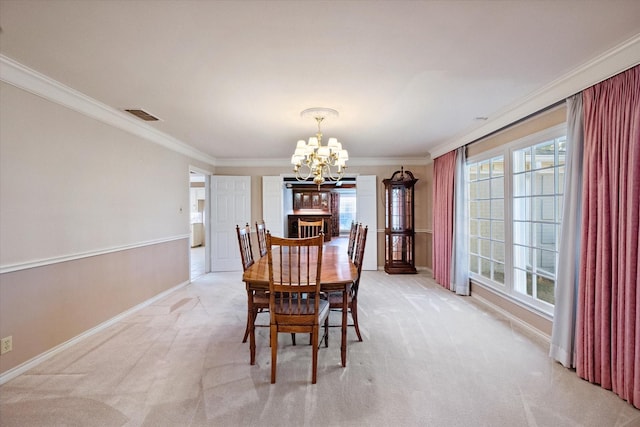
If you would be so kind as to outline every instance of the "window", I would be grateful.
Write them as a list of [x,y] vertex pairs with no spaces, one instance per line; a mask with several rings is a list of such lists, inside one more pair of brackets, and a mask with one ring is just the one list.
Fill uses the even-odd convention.
[[546,303],[554,304],[556,268],[559,232],[562,210],[566,137],[562,136],[529,147],[513,150],[513,285],[515,291]]
[[339,214],[340,234],[348,234],[350,231],[352,221],[356,221],[356,193],[353,189],[348,191],[340,191],[339,208]]
[[491,152],[471,158],[467,162],[469,233],[469,265],[470,275],[473,279],[547,313],[552,315],[554,301],[556,273],[563,198],[565,151],[566,139],[564,125],[509,144]]
[[469,265],[470,271],[502,285],[505,283],[504,273],[505,269],[504,199],[504,156],[499,156],[490,159],[468,165],[469,201],[469,216],[470,254]]

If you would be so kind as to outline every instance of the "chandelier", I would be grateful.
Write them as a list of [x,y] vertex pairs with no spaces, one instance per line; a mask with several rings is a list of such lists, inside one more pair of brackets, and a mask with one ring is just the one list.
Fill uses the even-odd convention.
[[338,181],[343,177],[346,167],[346,161],[349,159],[347,150],[343,149],[341,143],[335,138],[329,138],[326,146],[322,146],[322,139],[321,124],[324,119],[328,117],[338,117],[338,113],[336,110],[327,108],[310,108],[301,112],[301,118],[312,117],[317,121],[318,131],[315,137],[310,137],[308,143],[303,140],[298,140],[295,151],[291,158],[291,162],[294,166],[293,170],[296,175],[296,179],[300,181],[305,181],[313,176],[313,182],[319,187],[327,180],[334,181]]

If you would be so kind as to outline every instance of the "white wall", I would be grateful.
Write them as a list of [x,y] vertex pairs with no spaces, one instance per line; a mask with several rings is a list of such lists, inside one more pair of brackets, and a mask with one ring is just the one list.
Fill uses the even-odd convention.
[[189,233],[188,158],[155,144],[2,82],[0,88],[0,200],[0,266],[71,255],[169,238]]

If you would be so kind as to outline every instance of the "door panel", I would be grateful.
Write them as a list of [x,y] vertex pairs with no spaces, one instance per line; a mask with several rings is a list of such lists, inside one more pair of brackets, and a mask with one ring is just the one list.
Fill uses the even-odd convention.
[[283,188],[283,178],[280,176],[262,176],[263,190],[263,218],[265,222],[267,230],[269,230],[272,235],[281,237],[285,236],[284,229]]
[[247,176],[220,176],[212,175],[211,180],[211,248],[211,271],[241,271],[242,268],[237,238],[235,229],[236,225],[242,226],[251,221],[251,178]]
[[356,213],[357,221],[368,227],[367,240],[365,248],[364,260],[362,266],[363,270],[377,270],[377,204],[376,190],[377,188],[377,180],[376,176],[356,176]]

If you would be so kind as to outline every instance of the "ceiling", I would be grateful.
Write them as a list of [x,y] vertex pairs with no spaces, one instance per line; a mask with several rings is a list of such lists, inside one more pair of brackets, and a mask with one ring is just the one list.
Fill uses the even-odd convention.
[[306,139],[316,132],[315,120],[299,116],[308,107],[327,107],[339,110],[340,116],[322,123],[325,137],[336,136],[349,151],[351,162],[361,159],[428,158],[443,147],[467,142],[537,108],[531,101],[546,93],[545,105],[563,99],[550,97],[546,90],[607,52],[640,35],[640,0],[420,1],[118,1],[0,0],[0,50],[1,54],[117,110],[140,108],[162,119],[148,125],[196,149],[221,165],[241,158],[249,162],[281,158],[285,167],[298,139]]

